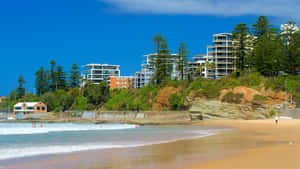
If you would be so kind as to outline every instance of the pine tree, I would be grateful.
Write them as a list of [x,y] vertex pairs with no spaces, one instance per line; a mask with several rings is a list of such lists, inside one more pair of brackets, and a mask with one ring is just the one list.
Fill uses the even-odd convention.
[[40,96],[45,93],[49,91],[49,83],[48,85],[49,74],[47,70],[43,70],[45,69],[42,67],[35,73],[36,78],[35,81],[35,85],[36,91],[38,96]]
[[247,25],[243,23],[240,23],[235,27],[233,32],[232,32],[235,43],[236,41],[237,43],[232,45],[234,45],[234,54],[237,58],[237,66],[238,70],[242,70],[246,68],[246,67],[247,56],[249,55],[250,45],[250,41],[252,41],[250,36],[249,27],[247,27]]
[[272,59],[272,70],[273,74],[278,75],[280,71],[282,71],[284,67],[283,62],[284,64],[283,59],[285,58],[286,54],[284,51],[284,45],[280,35],[279,37],[277,34],[272,42],[271,53]]
[[50,83],[51,92],[52,91],[56,91],[57,89],[57,82],[56,63],[53,59],[50,63],[51,64],[50,75],[50,79],[49,77]]
[[188,53],[189,52],[186,48],[186,44],[184,43],[180,43],[178,51],[177,64],[177,71],[179,71],[181,80],[184,80],[184,73],[185,73],[187,68],[187,64],[188,60],[187,61]]
[[161,84],[160,83],[168,78],[170,78],[172,67],[172,66],[170,62],[170,54],[166,40],[163,38],[161,34],[157,34],[153,36],[153,41],[156,47],[155,52],[156,50],[156,56],[151,59],[150,64],[151,69],[154,71],[154,75],[152,79],[153,82],[157,84]]
[[276,28],[273,28],[273,25],[269,24],[269,21],[266,16],[260,16],[256,22],[256,24],[253,24],[253,35],[258,38],[255,41],[254,49],[250,59],[250,61],[253,65],[255,69],[259,72],[264,75],[271,75],[274,73],[273,58],[274,60],[273,52],[272,48],[273,50],[274,43],[276,43],[276,37],[279,36],[275,33],[278,31]]
[[67,85],[66,80],[66,73],[64,71],[62,66],[57,66],[56,71],[57,85],[57,89],[66,89]]
[[264,75],[271,75],[272,71],[272,66],[273,68],[272,61],[272,41],[270,40],[270,36],[268,33],[264,33],[256,43],[254,49],[254,56],[252,60],[252,63],[254,63],[254,66],[257,71]]
[[266,33],[270,34],[274,34],[274,33],[278,32],[278,29],[272,27],[274,26],[270,24],[268,18],[265,16],[259,16],[259,17],[256,22],[256,23],[252,25],[253,27],[252,31],[254,36],[258,37],[256,38],[258,39]]
[[79,87],[80,81],[80,77],[79,72],[80,74],[79,68],[76,63],[73,63],[72,67],[71,68],[69,80],[70,87],[72,88]]
[[[287,25],[281,34],[284,42],[284,46],[285,54],[282,60],[283,64],[283,70],[288,73],[292,74],[296,74],[296,68],[298,68],[300,67],[299,62],[300,62],[299,50],[300,47],[299,42],[299,30],[297,33],[295,28],[297,27],[295,22],[291,21],[290,20],[287,24]],[[297,53],[298,50],[298,55]]]
[[17,95],[17,99],[18,99],[22,98],[25,94],[25,88],[22,86],[26,83],[23,76],[21,74],[18,79],[18,84],[19,82],[16,93]]

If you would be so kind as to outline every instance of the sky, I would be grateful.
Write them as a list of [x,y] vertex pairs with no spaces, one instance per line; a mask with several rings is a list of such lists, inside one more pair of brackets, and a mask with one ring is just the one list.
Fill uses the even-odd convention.
[[49,68],[49,62],[54,59],[57,64],[63,66],[67,72],[74,62],[80,66],[91,63],[120,65],[121,75],[126,76],[132,75],[141,68],[140,66],[144,59],[143,55],[153,53],[154,46],[151,37],[156,33],[160,33],[166,38],[171,52],[175,53],[180,42],[185,42],[190,52],[190,57],[196,54],[206,53],[206,47],[211,44],[213,34],[225,32],[231,32],[235,25],[242,22],[250,25],[254,23],[259,15],[266,15],[276,27],[290,20],[300,21],[300,6],[298,0],[254,0],[250,1],[238,0],[25,0],[2,0],[0,4],[0,96],[7,96],[9,92],[17,87],[17,80],[19,75],[23,75],[26,82],[25,87],[28,92],[35,92],[34,86],[35,72],[41,67]]

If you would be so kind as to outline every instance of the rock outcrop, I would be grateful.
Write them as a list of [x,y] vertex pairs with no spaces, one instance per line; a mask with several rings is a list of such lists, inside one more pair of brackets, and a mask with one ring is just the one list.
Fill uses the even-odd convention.
[[218,100],[208,100],[203,99],[195,101],[194,101],[190,109],[191,116],[192,120],[198,119],[199,120],[208,120],[229,119],[262,119],[269,118],[269,111],[276,105],[260,104],[251,103],[241,104],[235,104],[222,102]]

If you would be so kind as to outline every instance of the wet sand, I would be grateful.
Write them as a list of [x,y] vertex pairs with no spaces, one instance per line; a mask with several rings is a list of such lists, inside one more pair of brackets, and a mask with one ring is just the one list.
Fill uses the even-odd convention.
[[280,120],[279,124],[275,125],[273,120],[259,120],[255,121],[206,121],[200,122],[194,125],[216,126],[233,127],[235,130],[224,131],[216,135],[190,140],[183,140],[169,143],[131,148],[121,148],[100,150],[86,151],[75,153],[52,155],[47,155],[35,157],[31,157],[10,161],[0,162],[0,169],[22,168],[23,169],[38,169],[42,168],[57,169],[69,168],[80,169],[245,169],[252,169],[256,168],[269,169],[289,169],[300,168],[300,161],[298,160],[300,153],[300,148],[298,144],[300,137],[300,120]]
[[[300,159],[299,161],[300,154],[300,120],[280,120],[278,125],[275,124],[273,120],[258,120],[256,121],[218,121],[204,122],[201,124],[208,125],[219,125],[235,127],[243,133],[245,139],[249,140],[253,140],[255,142],[259,142],[263,141],[268,142],[272,144],[261,147],[254,147],[243,150],[240,154],[220,159],[207,161],[194,166],[188,169],[300,169]],[[248,134],[254,132],[258,134]]]

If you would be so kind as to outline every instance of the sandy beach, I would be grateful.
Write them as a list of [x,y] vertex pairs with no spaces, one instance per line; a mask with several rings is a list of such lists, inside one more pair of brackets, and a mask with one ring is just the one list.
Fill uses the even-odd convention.
[[249,121],[241,120],[230,120],[226,121],[200,121],[193,124],[214,128],[216,125],[220,128],[235,129],[222,131],[215,135],[196,139],[190,139],[167,143],[139,147],[127,148],[121,148],[101,150],[93,150],[74,153],[38,156],[15,160],[7,160],[0,162],[0,169],[7,169],[20,168],[25,169],[37,169],[41,168],[58,169],[68,168],[81,169],[125,169],[129,168],[136,169],[227,169],[296,169],[300,168],[300,161],[298,160],[300,153],[300,147],[298,144],[300,140],[300,120],[280,120],[277,126],[273,120],[253,120]]
[[267,144],[262,147],[248,148],[237,155],[220,159],[203,162],[188,169],[299,169],[300,167],[299,154],[300,156],[300,147],[299,143],[300,139],[300,120],[280,120],[278,125],[275,124],[273,120],[255,120],[253,121],[213,121],[201,122],[201,124],[206,125],[216,125],[229,126],[234,127],[241,131],[241,135],[248,140],[251,140],[251,142],[259,142],[263,141],[271,143],[269,145]]

